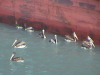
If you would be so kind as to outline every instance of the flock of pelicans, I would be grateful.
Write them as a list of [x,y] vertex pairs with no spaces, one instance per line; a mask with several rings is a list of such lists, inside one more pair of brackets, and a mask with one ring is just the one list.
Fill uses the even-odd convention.
[[[82,48],[86,49],[90,49],[95,48],[95,46],[93,42],[95,42],[88,36],[87,35],[87,40],[83,41],[82,44]],[[22,41],[18,41],[17,39],[13,42],[12,46],[14,46],[14,48],[26,48],[26,42]],[[73,32],[73,36],[72,37],[68,35],[65,35],[65,41],[70,42],[75,42],[79,39],[78,38],[75,32]],[[21,57],[15,57],[16,53],[14,51],[10,59],[10,61],[24,62],[24,59]],[[54,44],[57,44],[57,35],[54,35],[54,39],[51,39],[48,41]],[[45,34],[45,30],[43,29],[41,33],[39,35],[40,37],[46,39],[47,38]],[[29,32],[34,32],[34,29],[31,27],[26,27],[26,25],[24,29]],[[16,25],[17,30],[18,29],[23,29],[23,27],[18,25],[17,24],[16,22],[17,27]]]

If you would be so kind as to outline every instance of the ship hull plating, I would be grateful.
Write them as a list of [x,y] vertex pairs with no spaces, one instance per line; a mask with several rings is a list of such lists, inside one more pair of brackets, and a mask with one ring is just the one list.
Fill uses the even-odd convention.
[[98,0],[8,0],[0,0],[0,22],[6,23],[11,25],[15,25],[15,21],[18,21],[18,24],[23,25],[24,25],[25,22],[27,25],[28,26],[33,26],[35,29],[40,30],[44,29],[47,31],[45,32],[50,32],[56,34],[62,35],[63,36],[67,34],[72,35],[73,31],[74,33],[75,31],[80,40],[84,40],[86,39],[88,35],[94,40],[95,44],[100,44],[100,10],[100,1]]

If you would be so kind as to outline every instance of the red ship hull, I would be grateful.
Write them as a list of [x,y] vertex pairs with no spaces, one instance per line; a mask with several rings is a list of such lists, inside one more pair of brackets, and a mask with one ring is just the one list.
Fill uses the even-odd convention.
[[77,34],[80,40],[85,40],[88,35],[94,40],[95,44],[100,44],[100,10],[100,1],[98,0],[12,0],[0,0],[0,22],[6,23],[11,25],[15,25],[15,21],[17,20],[20,25],[24,25],[25,22],[27,25],[28,26],[33,26],[34,28],[39,30],[44,29],[48,32],[52,32],[51,33],[63,35],[63,36],[67,34],[71,35],[74,31]]

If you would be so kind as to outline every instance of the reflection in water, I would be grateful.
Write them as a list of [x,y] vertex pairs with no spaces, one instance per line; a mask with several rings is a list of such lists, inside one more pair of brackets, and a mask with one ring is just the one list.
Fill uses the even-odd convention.
[[[47,37],[45,40],[41,38],[40,38],[38,34],[40,33],[39,31],[35,31],[32,33],[31,34],[23,30],[17,30],[16,27],[8,26],[4,24],[0,24],[0,43],[1,41],[0,48],[0,75],[99,75],[100,73],[100,47],[98,46],[96,46],[96,48],[91,50],[87,50],[81,49],[81,43],[80,41],[75,43],[67,43],[64,39],[64,37],[58,36],[57,39],[57,44],[53,44],[48,41],[52,38],[54,38],[54,35],[52,34],[45,33]],[[16,38],[20,38],[18,39],[25,41],[27,44],[27,48],[19,49],[15,49],[15,48],[11,46],[13,42]],[[16,52],[18,57],[23,57],[25,61],[23,63],[17,62],[12,62],[9,60],[12,53],[12,52]]]

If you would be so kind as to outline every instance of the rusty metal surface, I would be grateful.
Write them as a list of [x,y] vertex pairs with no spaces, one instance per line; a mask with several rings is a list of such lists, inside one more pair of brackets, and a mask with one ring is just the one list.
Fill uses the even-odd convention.
[[30,25],[39,30],[40,29],[44,28],[47,32],[50,32],[62,35],[68,34],[72,34],[73,30],[74,31],[78,34],[80,40],[81,40],[85,39],[87,35],[91,36],[95,41],[96,44],[100,44],[100,33],[97,32],[100,32],[100,0],[4,0],[0,0],[0,22],[7,23],[13,25],[14,25],[16,20],[17,20],[19,24],[23,25],[25,22],[28,25]]

